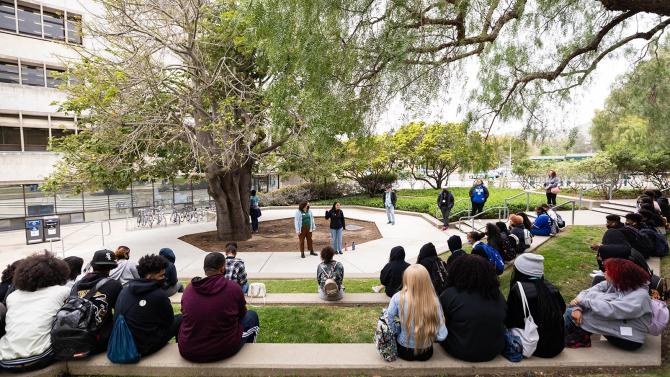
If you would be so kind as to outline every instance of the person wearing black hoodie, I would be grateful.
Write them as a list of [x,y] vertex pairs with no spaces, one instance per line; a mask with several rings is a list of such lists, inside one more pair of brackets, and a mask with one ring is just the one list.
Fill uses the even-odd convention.
[[170,339],[176,336],[182,319],[181,315],[174,315],[170,299],[162,288],[166,269],[169,263],[164,257],[154,254],[144,256],[140,259],[137,268],[139,274],[141,278],[132,280],[124,287],[119,296],[115,309],[115,315],[123,315],[132,334],[138,351],[143,356],[147,356],[159,350],[167,344]]
[[448,240],[448,247],[451,253],[451,254],[448,258],[446,263],[447,267],[456,259],[461,256],[467,254],[462,248],[462,241],[459,235],[452,235]]
[[176,266],[174,264],[176,260],[175,254],[172,249],[168,248],[163,248],[159,250],[159,255],[165,258],[169,263],[166,269],[165,274],[165,280],[163,288],[168,296],[169,297],[173,295],[178,292],[183,292],[183,287],[181,283],[178,279],[177,274]]
[[91,296],[90,300],[94,303],[98,311],[96,318],[99,331],[97,338],[97,344],[92,353],[94,354],[106,351],[108,343],[113,327],[113,317],[112,310],[115,306],[122,287],[120,282],[109,277],[109,272],[117,266],[115,255],[111,250],[103,249],[95,252],[90,265],[93,271],[88,273],[75,283],[76,289],[80,297],[86,296],[100,282],[104,279],[106,280],[95,293]]
[[446,283],[447,279],[447,275],[446,262],[438,257],[435,246],[429,242],[421,247],[417,260],[417,264],[423,265],[428,271],[437,295],[439,296],[447,287]]
[[380,274],[380,282],[385,288],[385,292],[388,297],[392,297],[396,293],[402,288],[404,271],[410,266],[405,260],[405,249],[401,246],[397,246],[392,248],[390,253],[389,262],[385,265]]
[[186,289],[182,298],[182,307],[183,319],[179,331],[179,340],[178,344],[180,355],[191,362],[209,362],[218,361],[232,356],[238,352],[245,343],[254,343],[259,327],[259,319],[255,311],[247,310],[244,295],[239,285],[232,281],[225,278],[226,264],[226,257],[217,251],[209,254],[205,257],[204,264],[205,278],[196,277]]

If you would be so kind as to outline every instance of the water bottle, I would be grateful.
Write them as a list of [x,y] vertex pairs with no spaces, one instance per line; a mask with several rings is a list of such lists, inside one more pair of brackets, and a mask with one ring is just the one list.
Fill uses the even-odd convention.
[[354,251],[356,247],[355,241],[354,243],[352,240],[352,251]]

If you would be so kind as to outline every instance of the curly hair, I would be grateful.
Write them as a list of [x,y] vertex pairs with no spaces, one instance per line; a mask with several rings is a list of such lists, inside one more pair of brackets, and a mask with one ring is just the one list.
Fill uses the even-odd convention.
[[646,284],[649,280],[649,274],[633,262],[625,259],[615,258],[611,258],[604,261],[605,272],[612,284],[617,290],[625,292],[634,290]]
[[82,258],[75,256],[70,256],[63,259],[63,261],[67,263],[69,268],[70,272],[68,276],[68,280],[75,280],[81,272],[84,260]]
[[17,290],[30,292],[34,292],[42,288],[58,285],[65,285],[70,272],[67,263],[50,253],[46,252],[34,254],[22,260],[17,267],[14,273],[13,283]]
[[0,283],[12,283],[13,277],[17,268],[19,264],[19,263],[23,261],[23,259],[21,259],[16,261],[11,264],[7,265],[6,269],[2,272],[2,274],[0,278]]
[[162,256],[154,254],[149,254],[151,255],[146,255],[139,259],[137,267],[137,271],[141,278],[145,278],[149,274],[154,274],[158,273],[162,270],[166,269],[169,263],[167,259]]
[[323,262],[328,263],[332,261],[335,253],[335,250],[330,246],[326,246],[321,250],[320,255],[321,258]]
[[486,299],[495,299],[500,295],[499,284],[495,270],[492,264],[487,260],[479,256],[466,254],[456,259],[448,265],[447,272],[447,285],[455,288],[460,291],[465,291],[469,293],[477,293]]

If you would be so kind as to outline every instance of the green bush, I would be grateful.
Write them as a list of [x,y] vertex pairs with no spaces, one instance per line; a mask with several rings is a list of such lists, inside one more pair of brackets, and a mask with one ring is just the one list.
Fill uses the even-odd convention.
[[268,193],[257,193],[262,206],[281,206],[296,205],[303,201],[326,200],[331,200],[355,192],[355,187],[351,185],[340,183],[328,183],[324,184],[304,183],[304,184],[288,186]]

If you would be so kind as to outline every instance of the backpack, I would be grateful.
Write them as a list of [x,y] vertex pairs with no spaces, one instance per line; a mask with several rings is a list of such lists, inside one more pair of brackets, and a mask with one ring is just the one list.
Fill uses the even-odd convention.
[[566,225],[565,221],[562,218],[555,210],[554,212],[556,216],[556,221],[558,228],[564,228]]
[[524,228],[523,229],[524,239],[524,243],[527,249],[528,248],[532,245],[533,236],[531,232],[528,229]]
[[496,249],[491,246],[483,242],[479,244],[485,252],[489,261],[493,264],[496,269],[498,275],[502,273],[504,269],[504,263],[502,258]]
[[669,248],[667,238],[654,229],[646,227],[639,230],[642,235],[651,241],[654,249],[654,254],[651,256],[656,256],[661,257],[669,255]]
[[668,286],[667,279],[656,275],[652,275],[649,286],[649,293],[651,298],[660,300],[665,301],[670,297],[668,290]]
[[375,330],[374,339],[377,351],[384,360],[388,362],[396,361],[398,355],[396,339],[393,329],[389,324],[389,322],[394,320],[388,318],[387,309],[383,308]]
[[504,261],[510,261],[514,259],[516,255],[516,246],[517,244],[515,240],[511,238],[507,235],[503,234],[501,238],[502,240],[502,249],[500,253]]
[[332,270],[328,273],[323,266],[321,268],[326,278],[323,288],[324,293],[329,297],[334,297],[338,295],[339,293],[339,288],[336,281],[332,276]]
[[78,290],[79,283],[74,285],[68,298],[56,314],[51,330],[51,342],[55,358],[59,360],[69,360],[82,358],[91,354],[96,347],[100,329],[105,316],[112,311],[106,300],[94,299],[95,295],[104,284],[112,279],[103,277],[84,297],[79,297]]
[[658,336],[662,334],[666,326],[667,326],[670,315],[667,306],[666,302],[652,298],[651,303],[652,315],[651,322],[648,328],[649,334],[654,336]]
[[132,334],[127,324],[123,315],[117,315],[109,342],[107,352],[108,359],[113,363],[124,364],[137,363],[140,359],[141,356],[138,351]]
[[523,248],[519,239],[515,234],[510,234],[509,236],[510,240],[515,246],[515,253],[518,254],[524,253],[523,252]]

